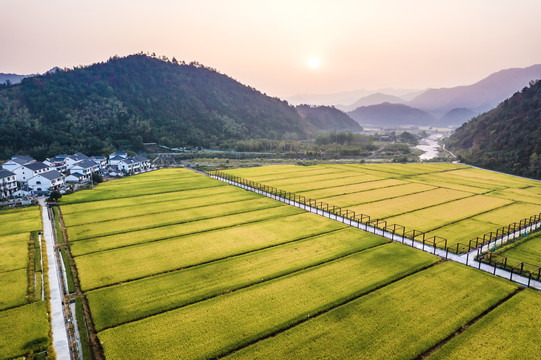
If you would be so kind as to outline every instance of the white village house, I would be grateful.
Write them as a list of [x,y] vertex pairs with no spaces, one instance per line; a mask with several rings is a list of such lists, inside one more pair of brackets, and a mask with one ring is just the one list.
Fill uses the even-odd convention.
[[75,154],[67,156],[65,159],[66,171],[71,170],[72,167],[76,164],[81,161],[88,160],[90,160],[90,158],[84,154],[83,154],[79,152]]
[[55,171],[63,172],[67,171],[66,158],[70,156],[66,154],[60,154],[62,155],[58,155],[53,158],[48,158],[42,162],[50,166],[52,170],[57,170]]
[[36,161],[35,159],[28,157],[19,155],[15,155],[9,160],[3,164],[2,163],[2,168],[4,169],[15,173],[15,170],[20,168],[24,165],[26,164],[35,163]]
[[15,173],[9,171],[4,169],[0,169],[0,198],[11,197],[17,189],[17,182]]
[[29,190],[36,191],[49,191],[58,190],[65,182],[63,174],[55,170],[42,173],[36,175],[30,179],[29,179],[27,183]]
[[119,171],[130,172],[138,173],[150,170],[151,166],[150,160],[140,155],[137,155],[133,157],[127,157],[119,161],[117,165]]
[[87,160],[83,160],[78,162],[71,167],[69,171],[70,171],[70,175],[73,174],[78,174],[82,175],[82,177],[83,181],[88,180],[89,180],[93,173],[99,170],[99,165],[95,162],[89,159]]
[[51,170],[49,166],[41,162],[35,162],[31,163],[25,164],[17,168],[13,171],[16,175],[18,181],[22,183],[26,183],[30,179],[35,176],[49,171]]

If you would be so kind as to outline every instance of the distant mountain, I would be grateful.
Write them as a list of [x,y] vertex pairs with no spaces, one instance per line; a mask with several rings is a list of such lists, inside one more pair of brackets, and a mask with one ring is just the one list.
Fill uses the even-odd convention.
[[408,105],[427,111],[434,113],[443,114],[455,108],[466,108],[476,113],[480,113],[491,109],[504,100],[510,97],[517,91],[528,85],[531,80],[541,79],[541,64],[537,64],[526,68],[516,68],[499,71],[474,84],[466,86],[461,86],[450,88],[430,89],[413,99]]
[[25,78],[34,75],[24,75],[12,74],[0,73],[0,84],[5,84],[8,80],[11,84],[15,84],[19,83]]
[[457,127],[471,119],[477,115],[479,115],[469,109],[465,108],[455,108],[448,112],[443,116],[436,121],[435,125],[445,127]]
[[363,106],[347,113],[360,124],[364,126],[388,127],[411,126],[426,126],[431,125],[434,121],[434,117],[430,114],[421,110],[417,109],[401,104],[395,104],[385,103],[377,105]]
[[397,96],[390,95],[379,92],[363,97],[352,104],[347,106],[339,106],[338,108],[343,111],[351,111],[359,107],[364,106],[376,105],[381,104],[386,102],[393,104],[402,104],[406,102],[405,100]]
[[316,128],[323,131],[350,132],[358,132],[364,130],[358,123],[345,113],[333,107],[325,106],[298,105],[296,108],[302,118],[307,121]]
[[406,89],[384,88],[386,89],[368,90],[364,89],[328,94],[300,94],[289,97],[287,99],[291,104],[298,105],[302,104],[334,106],[341,110],[347,109],[351,110],[355,108],[349,108],[347,104],[351,104],[364,97],[377,93],[381,93],[406,99],[407,102],[413,97],[418,95],[422,91],[413,89]]
[[519,92],[515,93],[510,99],[506,100],[496,108],[473,119],[459,127],[448,140],[447,147],[453,151],[465,162],[481,167],[518,175],[541,179],[541,80]]
[[185,64],[178,61],[138,54],[121,58],[115,57],[104,63],[99,63],[66,71],[57,69],[44,75],[23,79],[20,84],[0,87],[0,159],[18,153],[24,153],[39,158],[60,153],[87,152],[91,154],[104,154],[115,148],[142,149],[143,142],[154,142],[169,146],[195,146],[210,147],[225,144],[231,145],[237,140],[260,138],[275,139],[304,138],[317,132],[312,125],[302,118],[294,107],[279,99],[268,97],[255,89],[244,85],[225,75],[197,63]]

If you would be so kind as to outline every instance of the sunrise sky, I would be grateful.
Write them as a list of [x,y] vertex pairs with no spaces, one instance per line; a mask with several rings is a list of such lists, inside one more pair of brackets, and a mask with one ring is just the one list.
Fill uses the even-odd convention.
[[141,51],[202,63],[273,96],[286,97],[300,93],[331,93],[357,89],[445,87],[470,84],[498,70],[541,63],[541,0],[331,0],[327,1],[281,0],[211,0],[113,0],[74,1],[62,0],[0,0],[0,72],[24,74],[45,72],[55,66],[63,68],[103,61],[116,54],[122,56]]

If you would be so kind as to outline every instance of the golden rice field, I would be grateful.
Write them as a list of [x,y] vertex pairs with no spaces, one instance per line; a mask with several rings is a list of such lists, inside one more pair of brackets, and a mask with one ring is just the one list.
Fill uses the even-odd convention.
[[42,270],[40,260],[40,249],[37,233],[41,228],[41,215],[40,208],[35,206],[25,208],[9,210],[0,210],[0,359],[11,359],[45,351],[50,343],[49,332],[48,312],[45,300],[41,300],[41,290],[44,285],[41,280]]
[[[207,359],[224,357],[285,359],[316,358],[402,359],[429,356],[447,356],[446,340],[456,342],[459,355],[482,358],[498,358],[484,348],[476,348],[473,355],[465,351],[489,330],[491,322],[497,321],[512,336],[522,336],[510,354],[518,353],[522,347],[539,348],[535,330],[530,337],[524,335],[518,324],[527,321],[530,330],[541,328],[541,318],[526,316],[541,311],[538,292],[521,292],[518,285],[463,265],[443,261],[438,257],[204,176],[186,169],[167,169],[102,184],[95,188],[62,198],[60,203],[78,283],[90,312],[85,315],[91,334],[97,336],[92,345],[94,356],[109,359]],[[326,199],[340,198],[348,206],[366,206],[388,218],[408,215],[433,230],[453,224],[446,212],[468,210],[467,215],[456,215],[455,220],[474,215],[477,222],[495,224],[505,218],[505,207],[513,207],[515,212],[535,210],[539,203],[514,200],[507,189],[517,185],[515,180],[504,177],[489,190],[481,174],[468,183],[466,175],[451,176],[453,186],[444,187],[416,177],[469,169],[453,164],[417,164],[409,166],[326,166],[310,167],[282,166],[238,170],[239,173],[298,188]],[[429,215],[415,216],[416,212],[432,208],[439,209]],[[402,212],[391,211],[393,200],[403,208]],[[502,310],[510,308],[517,317],[506,316]]]
[[511,224],[541,213],[541,182],[469,167],[464,165],[445,163],[426,164],[364,164],[299,166],[282,165],[224,170],[225,173],[256,182],[355,212],[357,216],[361,214],[369,216],[371,220],[378,219],[386,221],[386,225],[395,224],[403,226],[408,230],[416,230],[424,233],[427,238],[437,236],[447,239],[447,247],[460,243],[467,244],[472,240]]

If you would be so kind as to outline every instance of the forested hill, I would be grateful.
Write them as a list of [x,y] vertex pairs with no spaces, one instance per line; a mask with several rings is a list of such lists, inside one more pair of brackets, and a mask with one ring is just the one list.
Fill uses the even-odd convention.
[[24,79],[20,84],[0,87],[0,159],[5,159],[16,153],[24,153],[39,158],[56,154],[80,151],[92,154],[104,154],[116,148],[141,149],[144,142],[155,142],[169,146],[194,146],[211,147],[249,138],[304,138],[315,133],[316,129],[300,116],[294,107],[279,99],[269,97],[224,75],[196,63],[186,64],[178,61],[138,54],[121,58],[115,57],[106,62]]
[[354,120],[345,113],[331,106],[322,106],[298,105],[296,108],[302,118],[306,120],[316,128],[323,131],[343,131],[358,132],[364,129]]
[[517,93],[494,109],[475,118],[459,127],[448,141],[448,147],[458,155],[464,161],[471,164],[486,168],[523,176],[541,179],[541,80]]

